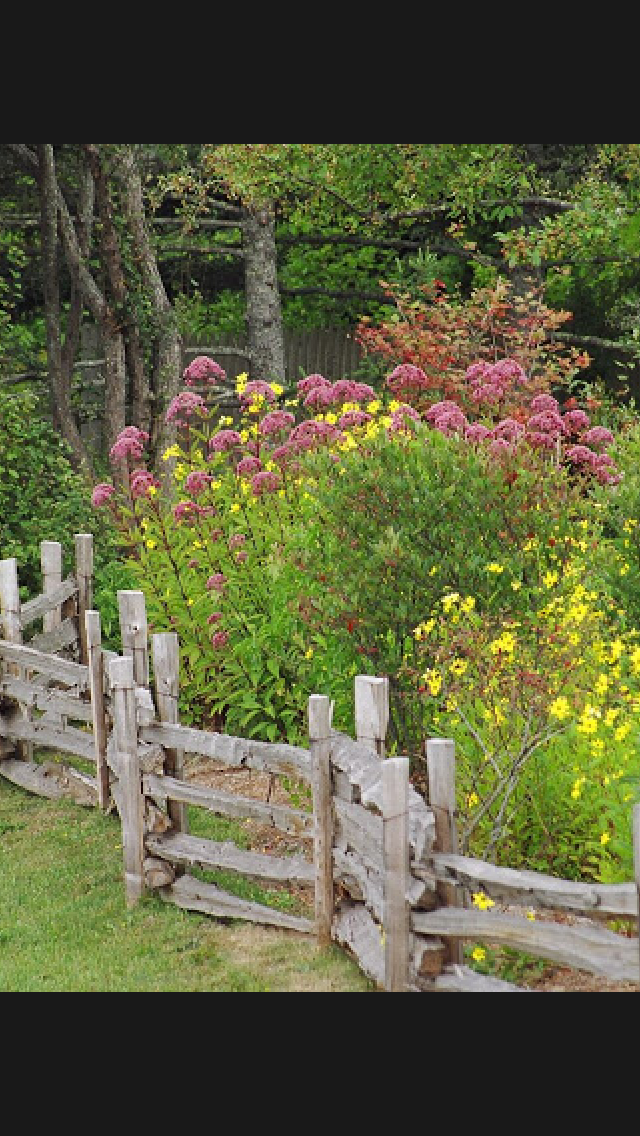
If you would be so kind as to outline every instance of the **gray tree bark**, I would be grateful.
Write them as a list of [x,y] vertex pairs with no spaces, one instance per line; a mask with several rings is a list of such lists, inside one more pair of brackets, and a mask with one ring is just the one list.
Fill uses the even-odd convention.
[[243,212],[242,228],[245,257],[245,288],[248,347],[251,354],[253,378],[268,382],[285,380],[285,359],[281,304],[278,283],[274,212],[272,208],[251,209],[246,207]]
[[159,459],[163,451],[174,439],[174,429],[165,422],[166,409],[171,400],[178,392],[182,379],[183,346],[174,309],[165,289],[147,226],[142,183],[133,146],[124,144],[118,146],[115,153],[114,172],[121,188],[121,204],[133,242],[135,258],[143,286],[154,314],[156,338],[156,361],[152,384],[152,421],[150,447],[153,463],[160,469]]

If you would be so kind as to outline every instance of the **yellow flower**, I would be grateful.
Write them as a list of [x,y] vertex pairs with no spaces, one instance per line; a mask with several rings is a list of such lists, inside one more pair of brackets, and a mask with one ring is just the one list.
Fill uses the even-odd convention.
[[611,838],[610,834],[607,832],[603,832],[600,838],[600,842],[603,847],[607,845],[610,842]]
[[381,409],[382,405],[381,400],[374,400],[366,405],[366,411],[374,416]]
[[437,671],[429,670],[422,676],[422,680],[427,686],[432,696],[437,697],[442,687],[442,677]]
[[631,729],[631,723],[627,723],[622,725],[615,730],[614,736],[616,741],[624,741],[628,735]]
[[150,550],[154,550],[157,546],[157,541],[155,540],[147,540],[146,543],[146,547]]
[[177,445],[173,445],[167,449],[163,455],[162,460],[166,462],[172,458],[177,458],[181,456],[181,452],[179,447]]
[[306,651],[305,656],[306,659],[310,659],[312,658],[314,654],[314,648],[310,648]]
[[473,951],[471,956],[474,961],[478,963],[483,962],[486,958],[486,951],[480,947],[476,947]]
[[248,373],[244,372],[237,377],[236,382],[236,391],[239,395],[243,393],[247,385],[249,378]]
[[480,799],[478,795],[474,792],[473,792],[467,796],[467,808],[472,809],[480,803]]
[[609,687],[609,679],[606,674],[599,675],[594,687],[594,690],[597,695],[601,696],[605,695]]
[[241,511],[241,507],[239,503],[235,503],[230,506],[230,512],[236,514],[234,513],[238,513]]
[[454,592],[446,595],[442,598],[442,603],[445,613],[449,613],[455,604],[460,598],[459,594]]
[[493,908],[495,905],[494,901],[489,898],[484,892],[477,892],[479,893],[474,893],[472,897],[474,906],[483,911]]
[[526,918],[530,921],[532,921],[532,922],[536,920],[536,913],[534,910],[530,909],[526,914]]
[[571,715],[571,707],[567,697],[561,696],[552,703],[549,708],[549,715],[562,721]]
[[476,600],[471,596],[466,598],[461,604],[461,610],[466,613],[469,613],[475,609],[476,605]]
[[544,574],[543,581],[544,586],[548,589],[552,588],[558,581],[558,572],[554,571],[550,571]]
[[511,585],[512,590],[517,591],[519,591],[522,587],[522,582],[520,581],[515,580],[513,581],[512,581],[510,587]]
[[450,664],[450,672],[456,676],[462,676],[468,670],[468,664],[466,660],[456,659]]
[[593,756],[599,756],[604,750],[604,742],[600,739],[594,739],[591,743],[591,752]]
[[502,565],[495,563],[491,563],[485,566],[485,571],[498,575],[504,573],[504,568]]

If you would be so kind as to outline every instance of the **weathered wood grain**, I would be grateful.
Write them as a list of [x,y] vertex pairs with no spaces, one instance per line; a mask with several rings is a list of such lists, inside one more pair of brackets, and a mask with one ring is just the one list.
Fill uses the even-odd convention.
[[385,991],[393,993],[407,991],[409,979],[409,909],[407,905],[407,894],[409,887],[410,852],[408,838],[408,808],[409,758],[389,758],[383,762],[382,771],[384,796],[383,801],[384,927],[385,943]]
[[[179,641],[176,633],[157,633],[152,636],[152,654],[156,703],[160,721],[170,724],[179,724]],[[184,751],[166,748],[164,752],[164,766],[163,771],[166,775],[182,780],[184,776]],[[179,832],[188,832],[188,816],[186,806],[181,802],[170,800],[168,804],[168,810],[174,829]]]
[[453,965],[444,968],[443,972],[431,981],[418,979],[418,985],[420,990],[431,992],[477,992],[481,993],[490,992],[516,992],[531,993],[536,992],[494,977],[482,975],[465,966]]
[[113,704],[114,738],[120,794],[118,802],[122,824],[122,836],[126,901],[128,906],[134,906],[143,895],[145,890],[143,863],[144,859],[144,802],[139,761],[135,701],[134,664],[130,656],[112,660],[109,667]]
[[362,904],[352,904],[346,903],[340,907],[334,918],[332,935],[335,942],[344,947],[354,956],[363,972],[380,988],[384,987],[385,968],[384,961],[384,934],[381,927]]
[[94,561],[93,538],[92,534],[75,534],[74,538],[75,550],[75,574],[78,585],[77,615],[79,632],[80,660],[84,665],[88,664],[88,648],[86,636],[86,625],[85,618],[86,612],[92,610],[93,600],[93,577]]
[[162,834],[146,834],[145,847],[152,855],[186,867],[198,867],[204,870],[224,870],[243,875],[256,881],[276,884],[314,886],[314,865],[300,857],[278,857],[240,849],[231,842],[217,842],[187,834],[170,831]]
[[58,626],[49,631],[34,635],[29,641],[29,647],[33,650],[43,653],[53,654],[66,648],[77,644],[79,636],[77,618],[73,616],[66,619]]
[[148,628],[144,593],[140,591],[120,590],[117,595],[123,655],[133,660],[135,684],[139,686],[149,686]]
[[52,714],[61,715],[80,721],[92,722],[92,712],[90,704],[66,692],[52,688],[42,687],[30,682],[7,676],[0,679],[0,693],[7,697]]
[[308,725],[313,792],[315,891],[315,912],[318,941],[321,946],[328,946],[331,941],[331,932],[334,910],[333,851],[333,814],[331,798],[331,768],[330,755],[331,747],[330,736],[333,709],[329,698],[313,694],[308,701]]
[[0,658],[9,663],[13,663],[32,671],[50,676],[68,685],[77,687],[79,692],[87,690],[89,685],[89,671],[87,667],[80,664],[38,651],[32,647],[13,644],[5,640],[0,640]]
[[279,774],[304,780],[307,784],[311,784],[311,765],[309,751],[287,744],[269,743],[233,737],[166,723],[155,723],[141,728],[141,736],[144,740],[195,755],[211,758],[229,766]]
[[105,813],[110,807],[110,779],[107,758],[107,749],[108,731],[104,690],[104,656],[101,643],[101,619],[99,611],[87,610],[84,617],[85,631],[85,641],[91,701],[89,706],[93,728],[94,754],[96,765],[96,778],[98,786],[99,806]]
[[[63,558],[62,546],[59,542],[41,541],[40,548],[41,569],[43,584],[42,592],[45,597],[56,590],[62,582]],[[48,632],[59,626],[62,621],[62,610],[60,605],[62,601],[43,615],[43,631]],[[23,629],[25,626],[25,617],[23,609],[22,618]]]
[[80,805],[94,807],[97,802],[97,787],[93,779],[69,767],[52,763],[39,764],[10,758],[0,762],[0,775],[16,785],[34,794],[50,799],[69,799]]
[[237,819],[254,818],[292,835],[313,837],[313,815],[291,807],[259,801],[230,794],[190,782],[184,782],[173,778],[147,773],[143,778],[143,787],[145,794],[159,800],[174,800],[194,806],[201,807],[216,814]]
[[497,866],[469,857],[437,853],[433,855],[429,865],[413,862],[412,871],[417,877],[455,884],[471,892],[483,891],[495,901],[502,901],[543,909],[583,913],[598,917],[632,917],[638,915],[638,899],[634,884],[606,885],[567,881],[533,871],[521,871]]
[[356,676],[354,682],[355,718],[357,742],[371,749],[380,760],[385,757],[386,737],[389,719],[389,686],[388,679],[368,676]]
[[499,944],[570,967],[601,975],[609,980],[640,983],[637,941],[600,928],[584,924],[569,926],[546,922],[532,922],[527,919],[471,909],[441,909],[427,913],[412,913],[411,922],[414,931],[423,934],[432,934]]
[[56,728],[46,719],[29,720],[20,716],[19,712],[4,714],[0,714],[0,734],[16,741],[31,743],[36,746],[58,750],[63,753],[72,754],[90,761],[95,761],[92,734],[70,726]]
[[[69,576],[67,579],[47,593],[39,596],[27,602],[22,606],[21,617],[22,625],[24,629],[37,619],[58,611],[62,603],[76,595],[78,590],[77,582],[73,576]],[[45,626],[45,630],[52,629]],[[52,623],[52,627],[58,625]]]
[[165,900],[187,910],[193,910],[216,918],[229,919],[237,919],[280,928],[311,935],[315,935],[315,922],[288,914],[229,895],[213,884],[204,883],[189,875],[183,875],[172,886],[160,889],[157,894]]

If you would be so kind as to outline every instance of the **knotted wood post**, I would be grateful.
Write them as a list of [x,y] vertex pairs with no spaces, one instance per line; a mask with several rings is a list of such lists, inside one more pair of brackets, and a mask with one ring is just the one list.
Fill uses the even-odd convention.
[[149,669],[148,636],[146,605],[143,591],[117,591],[122,648],[123,656],[132,658],[134,667],[134,681],[137,686],[149,687]]
[[85,613],[93,608],[93,569],[94,565],[93,538],[92,534],[75,534],[75,574],[78,586],[78,618],[80,642],[80,662],[84,665],[88,665],[88,645],[86,637]]
[[[162,723],[178,724],[179,720],[178,700],[179,696],[179,640],[175,632],[153,634],[152,639],[152,655],[157,712]],[[163,772],[169,776],[180,779],[184,777],[184,752],[173,749],[165,749]],[[188,833],[187,806],[180,802],[169,800],[167,808],[174,830],[178,832]]]
[[109,675],[112,699],[115,753],[113,759],[119,783],[118,800],[121,818],[126,904],[131,907],[135,905],[144,894],[144,802],[141,771],[138,756],[138,749],[134,671],[134,663],[132,657],[116,658],[110,662]]
[[[456,826],[456,793],[455,742],[449,739],[429,739],[426,744],[429,793],[429,803],[434,813],[436,837],[433,850],[440,853],[457,854],[458,848]],[[457,889],[453,884],[437,883],[437,894],[442,906],[460,907]],[[445,942],[445,962],[461,965],[463,961],[463,944],[458,940],[449,938]]]
[[357,741],[374,750],[380,758],[384,759],[386,751],[385,745],[389,719],[389,679],[366,676],[355,676],[355,716]]
[[308,705],[308,723],[312,772],[314,823],[315,909],[316,930],[319,945],[323,947],[331,944],[334,907],[333,865],[333,838],[334,834],[331,777],[331,742],[332,704],[326,696],[311,695]]
[[385,963],[385,992],[406,992],[409,986],[410,974],[410,914],[407,896],[410,879],[410,855],[408,805],[409,783],[409,758],[391,758],[384,761],[382,768],[383,802],[384,915],[383,920]]
[[[62,546],[59,542],[42,541],[40,545],[40,555],[42,578],[42,589],[44,595],[48,595],[55,590],[62,582],[62,569],[63,565]],[[59,627],[62,621],[62,610],[61,606],[43,614],[43,632],[47,633]]]
[[107,761],[107,734],[106,711],[104,688],[104,658],[101,640],[101,620],[99,612],[92,610],[87,610],[84,617],[87,663],[89,670],[90,689],[98,797],[98,803],[101,810],[108,812],[111,803],[109,767]]
[[[22,646],[23,640],[17,561],[14,557],[0,561],[0,631],[5,641]],[[17,757],[28,762],[33,759],[33,743],[19,740],[16,744]],[[9,664],[7,670],[10,675],[21,677],[23,670],[18,664]],[[20,710],[23,717],[29,718],[29,709],[21,703]]]

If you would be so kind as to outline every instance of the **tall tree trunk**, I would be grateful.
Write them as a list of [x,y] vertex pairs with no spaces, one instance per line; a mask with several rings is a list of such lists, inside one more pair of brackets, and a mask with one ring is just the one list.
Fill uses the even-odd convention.
[[76,422],[71,404],[70,369],[66,369],[63,357],[59,283],[57,255],[58,245],[58,190],[53,149],[52,144],[38,144],[38,179],[40,202],[40,225],[42,252],[44,302],[49,376],[53,398],[53,417],[59,431],[72,452],[74,463],[89,476],[92,476],[92,463]]
[[245,288],[248,346],[252,361],[252,378],[264,381],[281,381],[285,379],[285,361],[281,303],[278,283],[274,212],[272,208],[244,209],[242,221],[242,228],[245,257]]
[[153,410],[150,447],[153,462],[161,473],[165,472],[161,458],[162,453],[175,439],[175,429],[165,421],[167,406],[178,392],[182,380],[183,346],[175,312],[164,285],[147,225],[141,178],[133,146],[124,144],[116,148],[114,171],[121,186],[121,204],[133,242],[135,259],[146,295],[154,312],[156,361],[153,383]]
[[102,258],[108,277],[113,304],[123,332],[127,371],[131,381],[132,422],[141,429],[149,431],[151,419],[150,390],[144,362],[144,351],[139,327],[128,298],[129,293],[119,240],[114,217],[114,209],[102,152],[98,144],[84,144],[95,184],[100,225],[99,238]]
[[60,230],[69,272],[75,280],[100,330],[106,358],[105,377],[105,410],[104,415],[106,448],[110,449],[126,424],[125,402],[126,384],[125,354],[122,334],[113,308],[94,279],[77,237],[63,194],[58,185],[58,206]]

